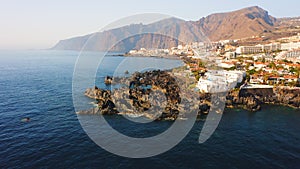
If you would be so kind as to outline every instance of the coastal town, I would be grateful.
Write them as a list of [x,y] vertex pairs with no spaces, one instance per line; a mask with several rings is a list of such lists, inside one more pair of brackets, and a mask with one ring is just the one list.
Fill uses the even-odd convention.
[[[168,68],[162,65],[157,65],[156,70],[147,70],[140,72],[134,72],[134,70],[123,70],[120,76],[107,74],[102,84],[86,89],[84,95],[97,100],[97,111],[81,111],[77,114],[119,114],[131,116],[143,116],[155,120],[174,120],[185,117],[179,115],[186,105],[194,105],[199,116],[208,114],[216,101],[213,97],[217,95],[221,95],[220,99],[224,101],[227,108],[242,109],[251,112],[256,112],[264,108],[266,104],[287,106],[299,110],[300,104],[300,17],[284,18],[276,18],[260,7],[255,6],[228,13],[214,14],[194,22],[179,20],[175,18],[170,18],[154,24],[146,25],[130,25],[111,32],[103,32],[102,37],[111,37],[103,41],[103,46],[96,45],[88,47],[97,51],[110,51],[113,55],[129,57],[135,61],[134,57],[146,57],[163,58],[169,61],[173,59],[182,60],[183,64]],[[147,30],[151,27],[156,28],[153,33],[149,32],[136,36],[127,33],[136,30]],[[167,106],[163,106],[163,101],[159,99],[151,100],[151,95],[160,99],[160,95],[153,94],[156,90],[161,90],[166,99]],[[58,49],[76,46],[68,46],[73,39],[60,42],[54,49]],[[146,111],[156,106],[165,108],[158,110],[153,114]],[[120,43],[116,40],[126,32],[125,41]],[[182,104],[182,99],[186,99],[188,103],[197,100],[194,104]],[[158,117],[154,115],[158,112],[163,113]],[[186,97],[195,95],[194,99]],[[106,49],[107,45],[113,48]],[[111,85],[116,87],[110,89]],[[123,108],[119,111],[117,107]],[[123,86],[119,84],[128,84]]]
[[[125,56],[154,57],[181,59],[184,63],[183,67],[176,68],[166,71],[147,71],[143,73],[134,73],[130,79],[130,86],[129,99],[123,96],[126,92],[122,90],[121,95],[116,92],[103,90],[97,87],[87,89],[84,94],[88,97],[98,99],[98,110],[77,112],[80,114],[115,114],[142,115],[150,119],[163,120],[174,120],[178,117],[180,97],[178,93],[179,89],[191,88],[197,91],[200,98],[198,115],[208,114],[211,106],[211,96],[215,93],[226,93],[226,107],[231,108],[239,108],[253,112],[259,111],[263,104],[277,104],[296,108],[300,108],[300,74],[300,34],[297,35],[278,39],[273,41],[249,45],[240,45],[242,40],[226,40],[208,43],[196,42],[167,49],[148,49],[132,50],[125,54]],[[151,108],[148,96],[144,98],[143,94],[149,95],[156,88],[164,89],[164,93],[167,97],[168,105],[159,118],[143,111]],[[182,84],[176,84],[173,77],[186,79],[194,79],[188,85],[183,87]],[[118,106],[123,108],[121,112],[116,110],[116,104],[112,98],[112,96],[121,100],[124,104]],[[107,77],[104,82],[109,85],[118,79],[117,77]],[[129,106],[132,104],[140,111],[137,113],[132,112]],[[259,38],[260,37],[251,37],[248,41]],[[161,106],[161,101],[154,104]],[[153,86],[150,88],[140,87],[142,86]]]
[[[256,40],[258,44],[248,45],[240,45],[245,39],[227,40],[223,40],[216,42],[202,43],[204,42],[195,42],[190,44],[182,45],[168,49],[148,49],[142,48],[138,50],[131,50],[125,55],[134,56],[156,56],[160,57],[171,56],[177,56],[186,61],[187,66],[192,73],[196,78],[198,82],[197,86],[200,91],[206,93],[216,92],[222,90],[229,90],[235,87],[241,87],[250,88],[251,86],[255,88],[272,88],[278,86],[299,87],[300,77],[300,35],[299,33],[293,36],[281,38],[265,42],[259,40],[265,38],[263,37],[254,36],[246,39],[247,41],[252,41]],[[213,62],[214,69],[217,67],[223,71],[211,71],[207,66]]]

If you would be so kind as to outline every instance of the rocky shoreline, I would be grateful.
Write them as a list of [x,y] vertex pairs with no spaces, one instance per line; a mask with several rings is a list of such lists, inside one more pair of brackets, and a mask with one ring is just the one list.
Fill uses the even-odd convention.
[[[164,71],[150,71],[143,73],[136,73],[129,81],[129,87],[122,89],[118,92],[112,92],[108,90],[99,89],[98,87],[90,88],[85,91],[85,96],[96,99],[98,108],[97,111],[83,111],[77,113],[79,114],[101,114],[105,115],[122,114],[133,114],[139,116],[143,116],[155,120],[176,120],[179,116],[180,108],[179,103],[185,99],[179,96],[180,86],[168,72]],[[262,104],[275,104],[293,107],[296,108],[300,108],[300,88],[278,87],[263,89],[235,89],[227,93],[226,100],[226,107],[231,108],[239,108],[254,112],[259,111]],[[211,106],[211,94],[199,93],[199,106],[198,115],[208,114]],[[149,109],[153,110],[151,113],[147,112]],[[161,106],[165,109],[160,110]]]
[[261,109],[261,105],[264,104],[270,104],[287,106],[299,109],[300,107],[300,88],[280,87],[273,87],[275,88],[251,89],[243,89],[236,91],[232,91],[228,93],[226,105],[230,107],[231,106],[235,108],[240,108],[255,112]]
[[[93,111],[92,110],[93,114],[101,114],[105,115],[116,114],[139,114],[151,119],[160,120],[174,120],[178,117],[179,111],[178,105],[181,101],[179,94],[179,86],[174,78],[166,71],[161,71],[157,70],[159,71],[154,71],[142,73],[135,73],[129,82],[129,88],[122,88],[117,90],[119,91],[113,93],[108,90],[99,89],[98,87],[90,88],[85,91],[86,96],[97,100],[97,104],[99,109],[97,112]],[[89,111],[82,111],[78,114],[89,114]],[[151,112],[143,113],[150,109],[151,108]],[[160,110],[162,106],[165,110]],[[161,104],[165,101],[165,105]]]

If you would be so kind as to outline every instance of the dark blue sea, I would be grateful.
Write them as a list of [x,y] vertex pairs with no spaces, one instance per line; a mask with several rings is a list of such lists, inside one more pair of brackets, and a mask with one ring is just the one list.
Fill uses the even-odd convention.
[[[0,168],[138,168],[250,168],[262,169],[267,168],[300,168],[300,111],[289,107],[269,105],[264,105],[261,111],[253,113],[237,109],[226,109],[218,128],[209,140],[202,144],[198,143],[199,134],[205,121],[205,117],[196,122],[192,130],[182,142],[169,151],[155,157],[140,159],[134,159],[117,156],[102,149],[89,138],[82,128],[79,122],[73,106],[72,95],[72,78],[78,52],[66,51],[0,51]],[[136,126],[119,116],[107,116],[106,118],[114,127],[123,131],[128,135],[144,137],[150,136],[169,127],[173,123],[165,121]],[[123,57],[111,56],[105,58],[101,68],[98,72],[96,83],[102,88],[103,77],[112,73],[114,67],[122,61]],[[150,58],[138,58],[135,63],[138,65],[153,61],[172,66],[181,65],[180,61]],[[83,96],[84,89],[82,95],[83,102],[89,102],[93,101]],[[30,117],[29,123],[21,120],[26,117]]]

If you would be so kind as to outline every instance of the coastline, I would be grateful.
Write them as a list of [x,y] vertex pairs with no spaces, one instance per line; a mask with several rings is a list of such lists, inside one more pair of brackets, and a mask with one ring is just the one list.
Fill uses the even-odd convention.
[[[245,85],[246,83],[239,89],[236,88],[229,91],[226,96],[226,103],[224,107],[234,109],[241,109],[253,112],[258,112],[261,108],[263,104],[285,106],[300,110],[300,88],[287,86],[283,87],[279,86],[261,85]],[[172,93],[173,97],[168,100],[179,100],[168,103],[172,107],[168,107],[168,112],[162,112],[162,115],[158,118],[150,114],[144,113],[139,114],[132,112],[132,107],[124,107],[122,112],[117,111],[115,103],[111,96],[112,92],[110,91],[100,89],[95,86],[94,88],[90,88],[85,91],[85,95],[90,98],[98,100],[98,111],[92,111],[92,114],[105,114],[109,115],[116,114],[126,114],[136,116],[143,116],[155,120],[169,120],[173,121],[182,117],[178,117],[179,108],[177,108],[181,98],[172,91],[170,91],[163,93],[169,95]],[[171,81],[172,78],[168,76],[164,73],[175,74],[181,74],[174,69],[169,70],[159,71],[153,71],[137,74],[138,78],[134,76],[133,80],[134,84],[145,85],[138,80],[143,78],[146,85],[153,85],[155,82],[149,83],[154,80],[147,76],[155,73],[158,77],[163,74],[163,79],[155,79],[162,82]],[[155,56],[136,54],[132,54],[125,53],[116,56],[130,57],[147,58],[182,60],[187,67],[189,61],[186,56],[173,56],[165,55]],[[199,93],[200,103],[196,106],[199,106],[199,110],[198,115],[204,114],[205,115],[209,114],[209,112],[211,105],[211,94],[207,93]],[[126,100],[126,105],[132,104],[139,105],[139,110],[147,110],[151,107],[148,99],[144,101],[144,97],[136,93],[135,95],[130,95],[137,101],[131,100]],[[78,114],[88,114],[89,110],[87,111],[78,112]],[[165,88],[169,88],[166,85]],[[157,103],[159,106],[161,103]],[[104,107],[104,110],[100,109]]]
[[146,55],[140,55],[136,54],[138,55],[126,54],[126,53],[121,56],[128,57],[133,57],[146,58],[144,57],[157,58],[168,59],[177,60],[181,60],[181,57],[176,55],[159,55],[161,56],[157,55],[148,55],[150,56]]
[[[77,112],[77,114],[102,114],[104,115],[125,114],[137,116],[143,116],[157,121],[166,120],[173,121],[179,118],[178,114],[180,111],[178,104],[182,98],[178,94],[179,86],[163,82],[172,82],[172,77],[168,75],[171,72],[163,71],[149,71],[151,72],[139,73],[134,76],[130,83],[137,84],[136,88],[144,83],[148,83],[145,85],[154,85],[153,88],[158,88],[165,89],[164,94],[169,96],[168,100],[168,107],[162,113],[159,118],[155,115],[143,112],[144,110],[148,110],[151,106],[150,102],[141,94],[143,89],[137,88],[129,89],[129,98],[125,98],[122,94],[115,95],[110,91],[97,88],[99,87],[90,88],[85,91],[85,96],[97,100],[97,111],[93,110],[93,111],[88,110],[86,111]],[[291,107],[295,109],[300,109],[300,88],[280,87],[275,87],[273,88],[255,88],[235,89],[228,92],[226,98],[226,108],[246,110],[252,112],[258,112],[264,104],[273,105],[277,105]],[[207,93],[199,93],[200,101],[198,105],[198,116],[208,114],[211,106],[211,94]],[[118,106],[112,97],[117,98],[122,100],[122,104]],[[146,90],[146,95],[151,93],[152,89],[151,88]],[[138,112],[132,112],[132,106],[139,110]],[[162,103],[158,101],[154,104],[160,107]],[[158,79],[150,80],[151,77],[157,77],[161,77]],[[115,108],[117,107],[121,107],[121,112]],[[144,79],[143,83],[138,80]],[[162,85],[160,86],[155,86],[154,84]]]
[[[288,87],[276,86],[278,87],[268,88],[263,88],[245,89],[241,89],[238,94],[239,94],[238,97],[242,97],[247,98],[246,102],[245,102],[248,107],[252,104],[252,107],[250,106],[252,109],[253,105],[257,105],[260,107],[259,108],[253,112],[260,110],[261,105],[265,104],[272,105],[286,106],[289,107],[296,109],[300,109],[300,96],[299,98],[300,92],[300,88],[294,87]],[[252,98],[254,98],[252,100],[248,100]],[[255,102],[253,103],[250,102]]]

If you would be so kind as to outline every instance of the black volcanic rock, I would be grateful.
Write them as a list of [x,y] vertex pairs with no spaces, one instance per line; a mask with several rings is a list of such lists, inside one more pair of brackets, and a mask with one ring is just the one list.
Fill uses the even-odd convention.
[[[153,120],[174,120],[178,117],[179,109],[178,105],[181,101],[181,98],[179,94],[179,87],[174,78],[170,76],[168,72],[164,71],[156,70],[158,71],[150,71],[142,73],[135,73],[130,80],[129,90],[117,89],[122,92],[113,93],[108,90],[99,89],[98,87],[90,88],[85,91],[86,96],[97,100],[98,110],[96,114],[102,114],[107,115],[123,113],[127,113],[145,115],[146,117],[153,118]],[[154,114],[150,114],[147,112],[150,108],[154,108]],[[88,114],[88,112],[96,113],[93,111],[82,111],[78,114]],[[118,105],[120,109],[116,110],[116,105]],[[118,102],[113,103],[117,98]],[[160,93],[154,92],[158,90],[160,91]],[[164,100],[166,105],[163,105]],[[158,113],[161,116],[157,116]],[[161,110],[159,109],[164,108]]]
[[[167,71],[149,71],[142,73],[135,73],[130,80],[128,91],[121,89],[121,92],[114,93],[108,90],[100,89],[96,87],[88,89],[84,92],[86,96],[97,100],[97,109],[78,112],[78,114],[102,114],[107,115],[120,114],[128,114],[141,115],[154,120],[176,120],[179,116],[180,108],[179,104],[184,103],[191,103],[190,101],[186,102],[182,102],[185,98],[180,96],[180,85],[176,83],[175,79],[171,77]],[[239,108],[254,112],[260,110],[262,104],[276,104],[294,107],[295,108],[300,108],[300,88],[277,87],[273,88],[249,89],[233,90],[229,92],[226,97],[226,107]],[[199,107],[198,115],[202,115],[208,114],[212,105],[212,95],[207,93],[199,93],[199,105],[195,105]],[[150,108],[154,108],[154,114],[147,112]],[[183,110],[190,106],[188,105],[184,105]],[[161,93],[155,93],[155,91],[160,89]],[[186,118],[185,117],[186,113],[179,117]],[[164,106],[163,103],[167,103]],[[118,105],[120,108],[116,108]]]

